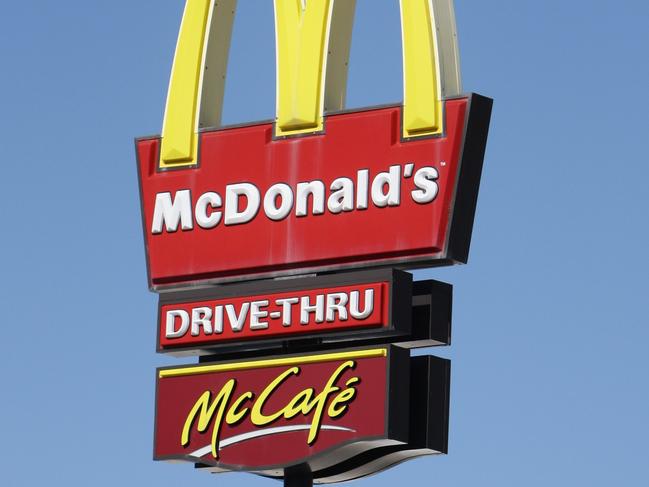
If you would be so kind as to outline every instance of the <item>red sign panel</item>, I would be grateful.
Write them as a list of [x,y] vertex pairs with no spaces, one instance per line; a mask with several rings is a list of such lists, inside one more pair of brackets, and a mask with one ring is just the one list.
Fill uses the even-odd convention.
[[224,299],[197,301],[173,305],[163,305],[161,309],[161,347],[185,346],[213,342],[243,341],[256,338],[276,337],[326,331],[352,330],[358,328],[383,327],[387,325],[387,282],[354,286],[311,290],[300,293],[292,292]]
[[406,443],[408,439],[409,355],[407,351],[393,347],[380,348],[232,363],[207,364],[189,367],[159,369],[157,382],[155,436],[155,460],[181,460],[228,469],[263,472],[311,461],[315,469],[337,464],[358,451],[352,445],[362,442],[364,448]]
[[281,340],[325,335],[329,341],[338,337],[375,338],[380,336],[386,338],[404,337],[410,332],[412,309],[412,279],[410,274],[394,270],[378,270],[332,276],[312,277],[224,286],[193,291],[161,295],[159,311],[158,351],[173,352],[179,355],[206,353],[211,349],[254,344],[255,347],[271,346]]
[[137,144],[143,219],[151,288],[180,288],[194,282],[217,282],[363,266],[440,264],[466,261],[489,118],[490,100],[476,95],[445,101],[446,132],[443,136],[402,141],[400,133],[400,106],[327,116],[324,134],[275,140],[270,123],[200,133],[199,166],[165,171],[158,170],[160,138],[140,139]]

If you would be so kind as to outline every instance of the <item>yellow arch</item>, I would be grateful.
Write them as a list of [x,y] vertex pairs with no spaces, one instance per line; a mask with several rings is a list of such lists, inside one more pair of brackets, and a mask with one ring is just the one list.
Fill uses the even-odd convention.
[[179,33],[170,80],[162,132],[160,160],[159,166],[164,169],[196,165],[198,161],[198,131],[201,126],[217,126],[220,121],[226,70],[234,15],[236,8],[236,0],[187,0]]
[[402,133],[405,138],[439,135],[444,132],[443,100],[447,97],[459,94],[461,89],[455,20],[452,0],[400,0],[402,31],[404,99]]
[[[279,137],[317,133],[323,130],[325,110],[338,110],[344,108],[348,64],[355,0],[274,0],[277,67],[277,91],[275,135]],[[181,25],[171,77],[163,126],[160,168],[193,166],[198,163],[198,131],[201,126],[217,126],[220,122],[225,75],[236,0],[187,0]],[[443,134],[443,98],[461,93],[453,0],[400,0],[402,33],[404,86],[403,137],[408,138]]]

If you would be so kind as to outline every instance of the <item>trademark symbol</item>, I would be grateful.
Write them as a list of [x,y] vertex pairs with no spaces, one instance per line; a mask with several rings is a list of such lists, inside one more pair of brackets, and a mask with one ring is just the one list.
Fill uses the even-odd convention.
[[445,162],[447,161],[441,161],[440,164],[442,167],[445,167],[447,163]]

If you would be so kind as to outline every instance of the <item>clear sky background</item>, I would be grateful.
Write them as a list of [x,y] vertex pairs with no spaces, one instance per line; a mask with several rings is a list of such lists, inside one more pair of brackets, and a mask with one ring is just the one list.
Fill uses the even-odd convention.
[[[356,484],[360,486],[423,485],[452,486],[649,486],[649,321],[648,317],[649,229],[648,90],[649,2],[629,0],[455,0],[465,89],[493,97],[495,102],[469,265],[415,272],[416,278],[437,278],[455,285],[453,346],[436,352],[453,360],[450,455],[416,460]],[[147,290],[134,156],[133,137],[160,132],[168,80],[183,4],[181,0],[46,1],[24,0],[3,3],[0,12],[0,219],[0,368],[0,485],[8,487],[49,485],[258,486],[278,484],[241,473],[213,477],[185,465],[152,462],[155,366],[182,362],[155,354],[156,297]],[[269,119],[274,113],[274,48],[271,0],[240,0],[224,112],[226,123]],[[359,0],[350,71],[349,102],[350,107],[400,101],[402,87],[398,0]]]

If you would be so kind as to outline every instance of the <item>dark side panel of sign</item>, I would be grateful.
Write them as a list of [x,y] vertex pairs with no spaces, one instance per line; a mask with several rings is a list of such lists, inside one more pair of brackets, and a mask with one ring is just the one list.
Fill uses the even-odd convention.
[[363,266],[417,266],[466,262],[491,109],[491,100],[477,95],[445,101],[446,134],[437,137],[403,140],[400,133],[401,107],[391,107],[327,116],[324,134],[274,140],[272,123],[201,132],[198,166],[164,171],[158,169],[160,138],[141,139],[136,142],[150,285],[153,289],[181,288],[195,282],[221,282]]
[[321,468],[336,465],[363,450],[385,446],[407,444],[409,424],[409,354],[407,350],[389,346],[370,349],[341,351],[318,355],[306,355],[233,363],[204,364],[199,366],[159,369],[157,380],[154,458],[158,460],[182,460],[228,470],[246,470],[271,475],[288,466],[311,462]]

